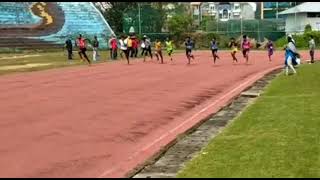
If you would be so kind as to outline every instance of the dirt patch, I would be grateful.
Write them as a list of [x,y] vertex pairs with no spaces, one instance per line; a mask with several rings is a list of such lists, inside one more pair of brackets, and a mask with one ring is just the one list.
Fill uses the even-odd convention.
[[43,55],[35,54],[37,55],[24,55],[12,56],[0,57],[0,60],[7,59],[5,60],[10,59],[18,59],[23,58],[34,57],[38,57]]
[[19,65],[14,65],[2,66],[1,65],[0,70],[10,70],[17,69],[30,68],[44,66],[48,66],[52,64],[53,63],[29,63],[31,64]]

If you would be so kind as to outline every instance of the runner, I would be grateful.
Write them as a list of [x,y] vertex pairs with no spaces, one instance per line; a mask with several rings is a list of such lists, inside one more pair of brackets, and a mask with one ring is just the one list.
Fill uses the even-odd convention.
[[145,37],[143,37],[141,41],[140,48],[141,46],[142,51],[141,52],[141,56],[144,56],[146,50],[145,41]]
[[218,55],[217,54],[218,48],[218,44],[215,39],[214,37],[211,42],[211,48],[212,54],[214,61],[214,65],[215,63],[217,58],[220,59]]
[[234,38],[232,37],[229,43],[229,47],[231,48],[231,55],[233,59],[233,64],[236,60],[237,63],[238,61],[235,55],[236,55],[236,54],[238,50],[237,46],[239,45],[236,43]]
[[173,49],[173,42],[168,38],[170,37],[168,37],[165,43],[166,45],[166,50],[168,55],[169,55],[171,62],[173,61],[172,57]]
[[144,48],[142,53],[145,53],[143,54],[144,58],[144,62],[145,62],[145,58],[148,54],[148,52],[151,58],[152,61],[153,58],[151,48],[151,43],[150,38],[149,40],[145,34],[143,38],[143,43],[145,48]]
[[274,47],[274,46],[271,40],[269,40],[266,47],[267,47],[268,51],[268,52],[269,61],[271,61],[271,56],[273,55]]
[[243,35],[242,50],[243,56],[246,60],[246,63],[248,63],[249,57],[250,46],[251,46],[249,39],[247,36],[248,35]]
[[133,36],[128,36],[127,41],[127,47],[128,53],[132,59],[133,56],[133,52],[134,54],[133,49]]
[[129,63],[129,54],[127,46],[128,38],[126,35],[123,35],[120,40],[119,43],[120,41],[120,48],[122,52],[120,54],[123,59],[122,53],[123,55],[124,53],[126,58],[128,65]]
[[82,61],[82,54],[83,56],[89,64],[90,65],[91,65],[91,61],[89,59],[86,54],[86,49],[87,51],[86,46],[86,42],[84,41],[86,41],[85,37],[84,39],[80,33],[79,36],[77,40],[77,43],[76,43],[79,48],[79,52],[78,52],[81,59]]
[[157,58],[157,61],[159,61],[159,55],[161,59],[161,64],[163,64],[163,59],[161,47],[161,41],[160,41],[157,39],[156,38],[155,47],[156,53],[155,54]]
[[137,58],[139,43],[139,41],[137,37],[135,36],[133,36],[132,43],[133,52],[132,57],[133,57]]
[[116,60],[117,58],[117,53],[118,45],[117,40],[115,36],[116,35],[112,35],[111,44],[111,51],[112,49],[111,54],[111,58],[112,60]]
[[99,41],[97,40],[97,36],[94,36],[94,39],[92,43],[93,51],[93,61],[98,61],[99,59],[99,55],[98,51],[99,45]]
[[289,66],[295,75],[296,73],[296,71],[294,67],[292,66],[295,64],[297,64],[295,60],[296,60],[297,57],[301,57],[300,56],[297,52],[295,45],[292,39],[292,37],[288,36],[287,41],[288,39],[288,43],[285,49],[285,74],[288,75],[289,71]]
[[109,40],[108,41],[108,46],[110,53],[110,59],[112,59],[112,52],[113,54],[112,49],[112,44],[111,43],[114,37],[115,36],[111,35]]
[[194,46],[193,42],[190,37],[187,37],[186,41],[185,42],[186,50],[186,54],[188,61],[187,65],[188,64],[190,64],[190,59],[192,58],[194,61],[194,56],[192,54],[192,49]]

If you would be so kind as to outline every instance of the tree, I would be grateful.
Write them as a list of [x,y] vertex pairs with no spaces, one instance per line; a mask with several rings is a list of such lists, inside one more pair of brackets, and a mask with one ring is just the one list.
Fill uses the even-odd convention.
[[105,11],[102,11],[103,14],[106,19],[112,28],[115,32],[116,33],[123,33],[123,23],[124,19],[123,16],[125,12],[129,11],[129,10],[137,7],[137,3],[135,2],[129,2],[131,3],[125,2],[119,2],[113,1],[115,2],[108,2],[109,8],[105,9]]
[[311,32],[312,30],[312,28],[310,24],[307,24],[305,27],[304,33]]
[[166,14],[167,16],[165,9],[162,7],[164,6],[168,4],[169,3],[163,2],[156,2],[155,5],[156,9],[158,12],[157,20],[155,21],[156,25],[156,32],[161,32],[163,26],[166,19]]
[[175,38],[175,42],[177,43],[177,41],[181,39],[182,34],[186,32],[190,32],[192,29],[192,17],[186,14],[183,15],[179,14],[175,14],[170,20],[169,18],[168,24],[168,28],[171,34],[173,34]]

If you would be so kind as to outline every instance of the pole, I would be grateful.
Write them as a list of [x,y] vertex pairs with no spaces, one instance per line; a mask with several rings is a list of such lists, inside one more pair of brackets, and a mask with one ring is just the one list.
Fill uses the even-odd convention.
[[139,33],[141,36],[141,16],[140,3],[138,3],[138,7],[139,15],[138,14],[139,18]]
[[295,30],[295,34],[297,31],[297,19],[296,12],[297,10],[296,5],[296,1],[295,4],[295,28],[296,26]]
[[261,2],[261,19],[264,19],[264,2]]
[[276,19],[278,19],[278,2],[276,2]]
[[240,16],[241,26],[240,24],[241,32],[241,38],[243,35],[243,26],[242,28],[243,24],[242,19],[242,15]]
[[217,35],[219,31],[219,29],[218,31],[219,19],[219,14],[218,12],[217,23],[216,29],[217,31]]
[[260,24],[258,19],[258,41],[260,42],[261,41],[260,38],[260,28],[259,24]]

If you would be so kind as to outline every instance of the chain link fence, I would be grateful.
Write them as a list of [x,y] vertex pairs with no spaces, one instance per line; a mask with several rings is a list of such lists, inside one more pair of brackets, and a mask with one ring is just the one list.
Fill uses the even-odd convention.
[[218,34],[225,35],[229,37],[238,37],[244,34],[248,35],[250,38],[254,38],[258,41],[264,41],[265,38],[270,39],[274,41],[284,36],[285,36],[285,20],[283,19],[268,19],[258,20],[254,19],[256,20],[230,20],[225,22],[219,21],[207,21],[205,24],[205,29],[202,29],[206,32],[214,32]]
[[[208,17],[203,19],[198,29],[196,29],[192,32],[184,32],[187,34],[193,33],[199,30],[205,34],[215,34],[219,36],[223,37],[223,39],[227,39],[232,37],[237,38],[244,34],[248,35],[252,39],[254,39],[258,42],[262,42],[268,39],[275,41],[285,36],[285,19],[264,19],[240,20],[218,21],[215,19]],[[163,41],[172,34],[166,29],[166,25],[165,20],[161,20],[159,16],[161,13],[165,13],[166,18],[170,18],[174,13],[171,11],[166,9],[161,12],[150,4],[146,3],[147,4],[141,4],[136,8],[129,11],[125,13],[123,25],[124,33],[128,34],[131,27],[133,27],[136,34],[140,37],[147,35],[153,41],[157,39]],[[159,21],[164,21],[162,22],[159,25]],[[200,39],[205,39],[206,35],[205,37]],[[205,41],[204,44],[208,44]]]

